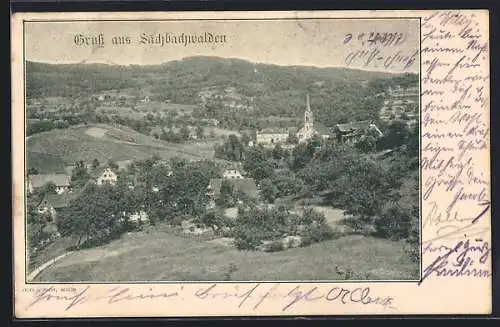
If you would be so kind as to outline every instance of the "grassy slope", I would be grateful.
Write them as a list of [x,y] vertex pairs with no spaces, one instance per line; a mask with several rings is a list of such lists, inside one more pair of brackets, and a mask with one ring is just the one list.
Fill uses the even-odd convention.
[[64,161],[59,156],[45,153],[41,153],[28,151],[26,161],[29,168],[33,167],[37,169],[40,174],[53,173],[65,173],[64,169],[65,165]]
[[237,269],[230,280],[329,280],[342,279],[337,269],[351,271],[356,278],[385,279],[416,279],[418,267],[407,259],[400,243],[360,236],[349,236],[304,248],[298,248],[276,253],[246,252],[211,243],[187,239],[157,228],[152,230],[126,235],[120,239],[102,247],[80,251],[69,256],[47,269],[37,277],[38,281],[52,282],[79,281],[190,281],[224,280],[230,264],[236,265]]
[[[31,136],[27,141],[27,151],[44,155],[45,157],[56,156],[60,157],[67,166],[78,160],[91,161],[96,158],[101,162],[105,162],[111,158],[117,161],[146,158],[156,154],[166,159],[177,156],[193,160],[209,158],[213,155],[213,144],[188,144],[184,145],[167,143],[139,133],[125,127],[118,128],[107,125],[74,126],[63,130],[56,129]],[[85,133],[91,126],[106,129],[116,135],[124,135],[123,141],[106,135],[100,138],[96,138]],[[44,164],[45,171],[59,169],[60,163],[54,163],[54,167],[47,167],[51,162],[45,159]]]

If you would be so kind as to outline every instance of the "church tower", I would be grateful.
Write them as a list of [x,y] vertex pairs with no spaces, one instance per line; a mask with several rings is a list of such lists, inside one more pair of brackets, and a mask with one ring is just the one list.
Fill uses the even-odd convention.
[[310,103],[309,94],[307,94],[306,99],[306,110],[304,116],[304,128],[307,134],[312,133],[313,129],[313,115],[310,107]]

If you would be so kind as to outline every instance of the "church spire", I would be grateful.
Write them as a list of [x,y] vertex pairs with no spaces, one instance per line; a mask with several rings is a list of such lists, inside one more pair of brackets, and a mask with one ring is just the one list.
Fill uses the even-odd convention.
[[313,117],[312,112],[310,106],[310,102],[309,95],[307,92],[306,99],[306,110],[304,114],[304,126],[307,131],[309,131],[313,129]]

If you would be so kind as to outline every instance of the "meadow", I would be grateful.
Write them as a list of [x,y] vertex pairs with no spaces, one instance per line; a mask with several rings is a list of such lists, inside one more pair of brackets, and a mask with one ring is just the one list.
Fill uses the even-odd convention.
[[134,159],[144,159],[157,155],[164,159],[169,159],[173,157],[180,157],[191,160],[213,159],[213,153],[214,141],[205,141],[193,143],[179,144],[169,143],[137,132],[127,127],[101,124],[74,126],[64,129],[56,129],[30,136],[27,140],[28,162],[29,167],[42,168],[43,173],[54,173],[64,171],[64,166],[72,165],[80,159],[90,163],[94,158],[104,163],[110,159],[117,161],[124,161]]
[[125,234],[119,239],[100,247],[75,252],[43,271],[35,280],[43,282],[110,281],[122,282],[131,281],[219,281],[223,280],[242,281],[309,280],[348,280],[364,279],[379,280],[418,279],[418,272],[414,264],[406,256],[403,249],[403,243],[357,235],[352,235],[302,248],[296,248],[274,253],[242,251],[210,241],[201,241],[176,235],[167,226],[154,226],[139,232]]

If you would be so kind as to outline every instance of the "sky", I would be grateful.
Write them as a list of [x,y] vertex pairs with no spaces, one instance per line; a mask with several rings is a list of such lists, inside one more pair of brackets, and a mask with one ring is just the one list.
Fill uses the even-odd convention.
[[[328,67],[347,67],[346,59],[359,51],[374,50],[358,41],[357,36],[365,32],[365,39],[370,32],[381,33],[404,33],[406,41],[398,46],[377,47],[383,63],[387,57],[400,59],[417,53],[417,61],[406,71],[419,72],[418,55],[420,35],[418,20],[388,19],[295,19],[293,20],[261,20],[177,21],[99,22],[25,22],[25,55],[27,60],[52,63],[99,62],[124,65],[133,64],[157,64],[192,56],[214,56],[226,58],[239,58],[253,62],[283,65],[294,65]],[[141,33],[152,35],[163,34],[177,35],[181,33],[202,35],[206,32],[226,36],[226,43],[177,45],[169,44],[164,46],[139,44]],[[401,72],[404,65],[396,64],[388,68],[378,65],[365,65],[359,54],[356,59],[352,60],[349,67],[362,69]],[[74,44],[74,36],[80,34],[91,36],[103,35],[104,47],[78,46]],[[121,36],[129,36],[131,44],[114,47],[110,39]],[[344,41],[348,33],[354,37],[345,45]]]

